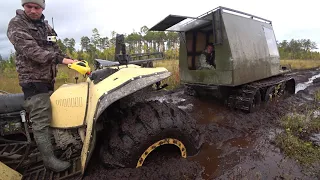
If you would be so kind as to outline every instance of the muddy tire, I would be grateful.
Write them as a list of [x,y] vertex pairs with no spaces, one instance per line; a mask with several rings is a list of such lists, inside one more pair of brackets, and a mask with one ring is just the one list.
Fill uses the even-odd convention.
[[191,156],[197,153],[201,144],[201,138],[196,126],[196,121],[185,113],[185,112],[176,107],[166,103],[161,103],[157,101],[138,103],[134,106],[121,111],[118,116],[118,123],[114,128],[113,126],[109,141],[104,143],[100,152],[100,158],[103,164],[108,167],[137,167],[137,162],[145,159],[141,159],[142,154],[150,154],[155,146],[165,142],[165,139],[170,138],[180,141],[177,145],[181,142],[182,146],[179,147],[182,155],[183,150],[186,156]]
[[252,102],[250,102],[249,109],[247,112],[247,113],[251,113],[255,112],[260,108],[261,102],[261,95],[260,90],[257,90],[252,100]]
[[189,96],[194,96],[195,97],[199,96],[199,95],[195,89],[189,86],[185,86],[184,90],[184,94],[185,94]]
[[264,98],[262,100],[267,103],[267,102],[271,101],[274,97],[275,86],[271,86],[267,88],[263,96]]

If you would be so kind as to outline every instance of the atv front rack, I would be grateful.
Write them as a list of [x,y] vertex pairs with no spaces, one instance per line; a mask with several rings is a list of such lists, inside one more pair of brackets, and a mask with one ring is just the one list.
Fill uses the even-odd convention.
[[105,67],[119,66],[123,65],[134,64],[146,67],[152,67],[152,61],[161,60],[165,59],[164,58],[164,54],[161,52],[157,52],[149,53],[151,52],[144,53],[128,54],[126,48],[125,42],[125,38],[123,34],[117,34],[116,37],[115,50],[115,54],[114,61],[105,60],[99,59],[95,59],[94,66],[95,70],[99,69],[103,69]]
[[[163,53],[159,52],[155,52],[157,53],[150,53],[136,54],[132,54],[132,59],[126,64],[130,64],[141,65],[151,63],[151,62],[164,59],[164,57]],[[110,67],[123,65],[117,61],[112,61],[99,59],[95,59],[94,66],[95,70],[99,69],[103,69],[105,67]],[[144,59],[144,57],[147,57],[147,59]],[[151,57],[153,58],[150,58]]]

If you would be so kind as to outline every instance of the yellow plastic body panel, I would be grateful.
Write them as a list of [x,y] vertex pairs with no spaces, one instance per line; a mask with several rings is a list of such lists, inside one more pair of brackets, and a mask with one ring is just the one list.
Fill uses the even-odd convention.
[[65,84],[60,87],[51,95],[52,115],[51,127],[58,128],[75,128],[84,125],[85,116],[86,112],[88,91],[88,85],[87,81],[82,83],[74,84]]
[[6,165],[4,163],[0,162],[0,180],[20,180],[22,179],[22,175],[16,171],[12,169]]
[[93,124],[96,119],[95,115],[97,108],[97,104],[100,97],[114,89],[118,87],[135,78],[145,76],[152,75],[158,73],[168,72],[167,68],[142,68],[136,65],[128,65],[128,67],[124,66],[121,66],[119,71],[111,75],[97,84],[95,84],[88,79],[88,82],[90,82],[88,111],[86,119],[86,124],[87,128],[86,131],[86,135],[83,146],[81,155],[81,159],[82,173],[85,170],[91,141],[93,129]]

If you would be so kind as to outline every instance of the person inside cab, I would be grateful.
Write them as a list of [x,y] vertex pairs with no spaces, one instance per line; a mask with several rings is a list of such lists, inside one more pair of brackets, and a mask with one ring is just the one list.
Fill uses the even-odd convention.
[[213,43],[208,43],[210,44],[207,44],[206,48],[202,54],[201,55],[199,59],[199,65],[198,69],[211,69],[215,68],[216,70],[215,55],[214,47]]

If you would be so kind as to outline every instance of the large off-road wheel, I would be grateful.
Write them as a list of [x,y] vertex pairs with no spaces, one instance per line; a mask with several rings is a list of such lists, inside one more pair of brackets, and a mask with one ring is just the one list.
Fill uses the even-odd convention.
[[176,107],[166,103],[161,103],[157,101],[153,101],[151,102],[139,103],[130,108],[125,109],[118,113],[118,124],[111,128],[112,130],[110,139],[106,142],[104,142],[104,146],[101,148],[100,157],[104,165],[111,167],[141,167],[148,155],[156,149],[161,147],[161,145],[169,144],[178,147],[179,150],[182,157],[186,158],[188,156],[195,155],[198,151],[201,145],[201,137],[196,125],[196,121],[185,113],[185,112]]

